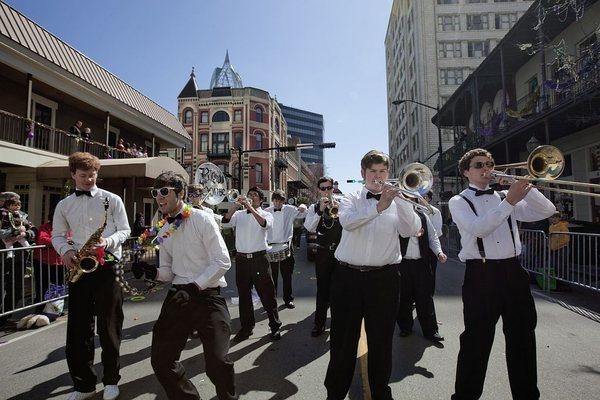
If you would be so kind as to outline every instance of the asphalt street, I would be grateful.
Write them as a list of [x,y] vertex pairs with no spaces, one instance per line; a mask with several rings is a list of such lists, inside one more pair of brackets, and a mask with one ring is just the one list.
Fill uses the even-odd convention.
[[[280,306],[280,316],[284,325],[282,339],[273,343],[268,337],[268,325],[260,304],[256,305],[257,325],[250,340],[231,346],[230,355],[235,362],[236,386],[242,399],[325,399],[326,393],[323,382],[329,358],[329,331],[317,339],[311,337],[316,285],[313,263],[307,262],[302,251],[297,257],[294,285],[297,307],[291,311]],[[538,314],[537,336],[539,383],[542,399],[597,399],[600,381],[600,324],[557,304],[545,295],[534,295]],[[407,338],[394,337],[394,364],[391,383],[394,399],[449,399],[453,389],[460,334],[463,328],[460,292],[464,267],[458,262],[452,260],[438,269],[436,307],[441,333],[446,339],[442,345],[436,345],[423,339],[417,322],[415,333]],[[66,326],[64,319],[40,330],[14,333],[3,337],[4,344],[0,345],[0,398],[14,400],[63,399],[72,389],[64,354]],[[165,399],[164,394],[153,373],[150,363],[151,331],[167,289],[163,287],[141,302],[126,301],[125,320],[121,350],[121,399]],[[506,369],[503,334],[500,320],[488,368],[483,399],[511,399]],[[214,387],[206,375],[202,346],[199,340],[191,339],[182,355],[183,364],[204,399],[216,399]],[[354,383],[347,398],[355,400],[370,398],[361,377],[366,376],[362,362],[357,362]],[[234,267],[227,274],[228,287],[223,293],[229,300],[234,332],[239,328],[238,307],[231,304],[231,298],[236,297]],[[100,350],[97,340],[96,369],[101,377]],[[590,300],[597,303],[599,296]]]

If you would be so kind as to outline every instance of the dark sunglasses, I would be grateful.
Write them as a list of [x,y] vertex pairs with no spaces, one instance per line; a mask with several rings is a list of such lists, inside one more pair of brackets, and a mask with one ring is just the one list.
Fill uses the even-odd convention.
[[495,165],[495,163],[491,161],[486,161],[488,162],[476,162],[471,165],[470,164],[470,168],[478,169],[482,169],[485,166],[489,168],[493,169]]
[[151,190],[151,194],[153,198],[157,198],[159,194],[163,197],[166,197],[169,193],[170,190],[174,190],[177,188],[171,187],[163,187],[159,189],[153,189]]
[[190,193],[188,196],[188,197],[193,198],[198,198],[202,196],[202,193],[198,192],[194,192],[196,193]]
[[318,188],[322,191],[325,191],[333,189],[333,186],[327,186],[325,187],[320,187]]

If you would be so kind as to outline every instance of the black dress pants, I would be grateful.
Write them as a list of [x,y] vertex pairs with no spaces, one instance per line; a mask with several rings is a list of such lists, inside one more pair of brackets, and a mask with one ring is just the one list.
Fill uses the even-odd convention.
[[239,299],[240,321],[242,330],[251,331],[255,325],[255,321],[251,290],[254,285],[269,319],[269,325],[272,331],[277,330],[281,325],[278,314],[276,297],[273,279],[271,273],[270,264],[265,255],[251,257],[250,259],[240,255],[236,255],[236,284],[238,289]]
[[344,400],[352,382],[356,361],[357,348],[361,329],[361,321],[364,319],[368,348],[368,377],[372,400],[392,400],[389,384],[392,366],[392,344],[399,297],[399,281],[398,264],[384,266],[376,270],[364,272],[345,266],[337,266],[332,276],[331,295],[331,326],[330,359],[325,380],[328,400]]
[[270,265],[272,272],[272,276],[275,290],[275,294],[277,295],[277,291],[279,271],[281,271],[282,280],[283,288],[283,299],[286,304],[294,300],[292,292],[292,282],[293,272],[295,264],[295,260],[293,255],[289,255],[291,256],[282,261],[278,262],[271,262]]
[[334,256],[334,250],[319,248],[316,255],[315,262],[315,268],[317,284],[316,307],[314,323],[320,327],[325,327],[327,316],[327,311],[330,305],[330,292],[332,275],[337,264],[337,261]]
[[201,399],[197,389],[185,374],[185,369],[179,360],[182,351],[192,330],[197,330],[203,345],[207,376],[215,386],[218,399],[223,400],[237,399],[234,382],[234,363],[228,359],[230,336],[230,316],[225,300],[220,294],[220,288],[210,288],[190,296],[189,302],[181,303],[173,300],[173,296],[177,290],[175,284],[167,295],[163,303],[160,314],[154,326],[153,331],[151,354],[151,363],[157,378],[163,387],[169,399]]
[[397,316],[397,323],[400,330],[408,332],[412,331],[413,323],[412,304],[415,303],[417,315],[424,336],[428,337],[438,332],[438,328],[433,299],[433,294],[431,290],[434,277],[431,267],[424,259],[403,259],[400,264],[400,299],[399,308]]
[[479,399],[482,393],[489,356],[493,342],[496,323],[501,315],[503,321],[503,330],[506,342],[506,359],[512,398],[518,400],[538,400],[540,395],[537,385],[536,351],[535,330],[537,319],[534,301],[530,292],[528,273],[521,266],[517,258],[502,260],[487,260],[486,264],[478,260],[467,260],[462,295],[464,310],[465,331],[461,334],[455,388],[454,400],[470,400]]
[[123,298],[122,289],[116,281],[112,265],[107,263],[99,266],[96,271],[89,274],[84,274],[76,283],[69,283],[66,355],[69,371],[74,383],[74,390],[82,392],[89,392],[95,390],[97,378],[93,368],[94,360],[94,316],[96,316],[96,324],[102,350],[101,359],[104,371],[102,381],[106,385],[116,385],[120,379],[120,369],[119,352],[123,319]]

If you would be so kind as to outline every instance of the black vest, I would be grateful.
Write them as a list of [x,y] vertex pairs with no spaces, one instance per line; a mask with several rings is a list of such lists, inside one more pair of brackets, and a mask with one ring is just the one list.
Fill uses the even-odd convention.
[[[316,230],[317,234],[317,242],[320,246],[327,247],[333,244],[335,245],[339,244],[341,237],[342,231],[342,227],[340,223],[338,218],[333,219],[328,217],[328,210],[327,207],[322,214],[320,219]],[[319,209],[319,205],[317,202],[314,206],[315,212]]]
[[[421,255],[421,258],[429,264],[432,260],[430,258],[435,256],[430,248],[429,243],[428,229],[426,217],[418,210],[416,210],[418,215],[421,220],[421,224],[424,231],[422,235],[418,239],[418,244]],[[400,235],[400,241],[401,251],[402,257],[405,257],[409,241],[409,238],[405,238]]]

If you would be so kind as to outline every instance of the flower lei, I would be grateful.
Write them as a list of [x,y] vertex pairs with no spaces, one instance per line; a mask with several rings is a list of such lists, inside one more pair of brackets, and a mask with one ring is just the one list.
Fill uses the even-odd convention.
[[168,223],[167,219],[165,216],[155,224],[151,229],[147,229],[138,237],[136,249],[152,245],[155,240],[158,244],[162,244],[163,241],[170,236],[177,230],[184,220],[188,218],[192,213],[193,207],[189,204],[185,204],[181,212],[182,217],[181,219],[177,219],[171,223],[168,230],[159,237],[158,234],[160,232],[164,225]]

